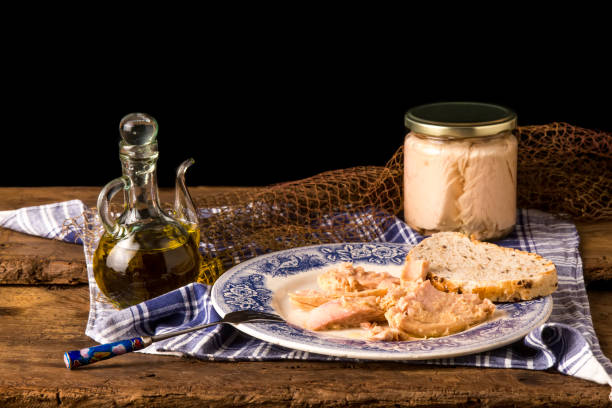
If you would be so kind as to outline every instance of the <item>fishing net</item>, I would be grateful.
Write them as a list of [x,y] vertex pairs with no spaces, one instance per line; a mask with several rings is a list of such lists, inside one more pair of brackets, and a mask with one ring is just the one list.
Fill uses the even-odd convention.
[[[258,188],[252,188],[195,197],[196,203],[201,210],[200,222],[202,241],[210,253],[221,259],[225,267],[265,252],[318,243],[362,241],[377,237],[395,217],[402,217],[403,203],[403,147],[402,145],[384,166],[368,166],[328,171],[305,179]],[[580,128],[564,123],[553,123],[545,125],[519,127],[515,132],[519,142],[518,169],[518,206],[525,208],[536,208],[562,216],[580,220],[597,220],[612,219],[612,134]]]
[[612,219],[612,133],[590,130],[563,123],[554,123],[547,125],[519,127],[517,134],[519,141],[518,174],[518,207],[539,209],[578,220],[599,220]]

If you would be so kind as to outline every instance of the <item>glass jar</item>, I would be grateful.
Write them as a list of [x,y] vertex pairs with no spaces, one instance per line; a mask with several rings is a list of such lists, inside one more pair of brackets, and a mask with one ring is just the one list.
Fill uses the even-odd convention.
[[470,102],[446,102],[418,106],[408,111],[405,117],[405,125],[411,131],[405,136],[404,155],[404,218],[408,225],[424,235],[442,231],[457,231],[481,240],[501,238],[513,230],[516,220],[517,160],[518,142],[512,131],[516,126],[516,114],[507,108],[490,104]]

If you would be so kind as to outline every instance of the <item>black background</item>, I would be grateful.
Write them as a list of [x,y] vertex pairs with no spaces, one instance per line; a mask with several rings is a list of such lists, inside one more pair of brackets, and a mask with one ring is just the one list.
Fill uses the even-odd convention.
[[584,127],[612,131],[609,97],[612,90],[609,70],[603,60],[569,55],[564,44],[553,51],[547,43],[530,55],[515,47],[483,56],[480,49],[465,48],[465,44],[453,44],[426,55],[408,47],[382,47],[383,42],[349,41],[345,38],[319,39],[304,38],[284,43],[276,41],[283,36],[272,32],[268,37],[244,38],[222,43],[204,42],[198,46],[180,48],[167,54],[155,53],[155,45],[142,41],[119,46],[36,44],[34,51],[22,48],[4,61],[9,71],[3,82],[1,186],[101,186],[121,174],[118,156],[118,123],[129,112],[147,112],[156,118],[159,124],[159,186],[173,186],[175,168],[189,156],[197,161],[187,174],[188,185],[265,185],[307,177],[328,170],[361,165],[383,165],[402,144],[405,132],[402,115],[412,106],[443,100],[470,100],[503,104],[517,111],[520,126],[561,121]]

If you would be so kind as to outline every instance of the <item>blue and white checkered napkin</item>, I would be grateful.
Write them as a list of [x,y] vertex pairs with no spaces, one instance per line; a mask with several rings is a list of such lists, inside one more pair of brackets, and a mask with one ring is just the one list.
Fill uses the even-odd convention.
[[[555,263],[558,272],[559,288],[553,295],[554,306],[549,322],[532,331],[524,340],[492,351],[456,358],[421,361],[427,364],[517,368],[541,370],[553,367],[562,373],[604,384],[612,384],[612,363],[603,355],[593,327],[583,277],[581,260],[578,249],[579,239],[576,228],[572,223],[537,210],[519,210],[515,232],[497,244],[537,253]],[[129,337],[158,334],[193,326],[219,319],[210,301],[210,287],[200,284],[191,284],[144,303],[119,311],[100,299],[101,295],[93,277],[92,256],[96,243],[85,240],[84,248],[90,287],[90,315],[85,333],[100,343],[110,342]],[[339,358],[283,348],[251,337],[227,325],[220,325],[209,329],[176,337],[156,343],[143,351],[149,353],[187,355],[203,359],[240,361],[294,359],[327,361]],[[61,233],[64,220],[81,216],[86,209],[82,202],[73,200],[60,203],[0,212],[0,226],[39,236],[78,242],[76,231]],[[416,244],[423,238],[398,219],[376,233],[375,241]],[[357,226],[362,225],[359,214],[348,214],[345,219]],[[90,229],[96,227],[96,218],[84,224]],[[372,230],[363,231],[363,236],[371,239]]]

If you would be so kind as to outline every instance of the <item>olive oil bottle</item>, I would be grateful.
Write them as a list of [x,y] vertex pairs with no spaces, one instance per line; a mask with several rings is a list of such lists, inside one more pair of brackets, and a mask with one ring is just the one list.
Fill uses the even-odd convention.
[[[123,169],[123,176],[112,181],[103,188],[98,199],[98,211],[105,231],[94,254],[93,267],[95,280],[101,292],[117,307],[124,308],[158,296],[177,288],[198,280],[211,285],[223,271],[221,263],[216,257],[203,261],[199,251],[200,235],[195,207],[185,184],[184,175],[187,168],[193,163],[192,159],[185,161],[177,171],[175,210],[169,213],[162,210],[159,201],[156,179],[156,165],[158,154],[156,139],[157,133],[157,122],[149,115],[137,113],[125,116],[120,123],[120,158]],[[120,190],[124,191],[124,210],[115,221],[109,209],[110,200]]]

